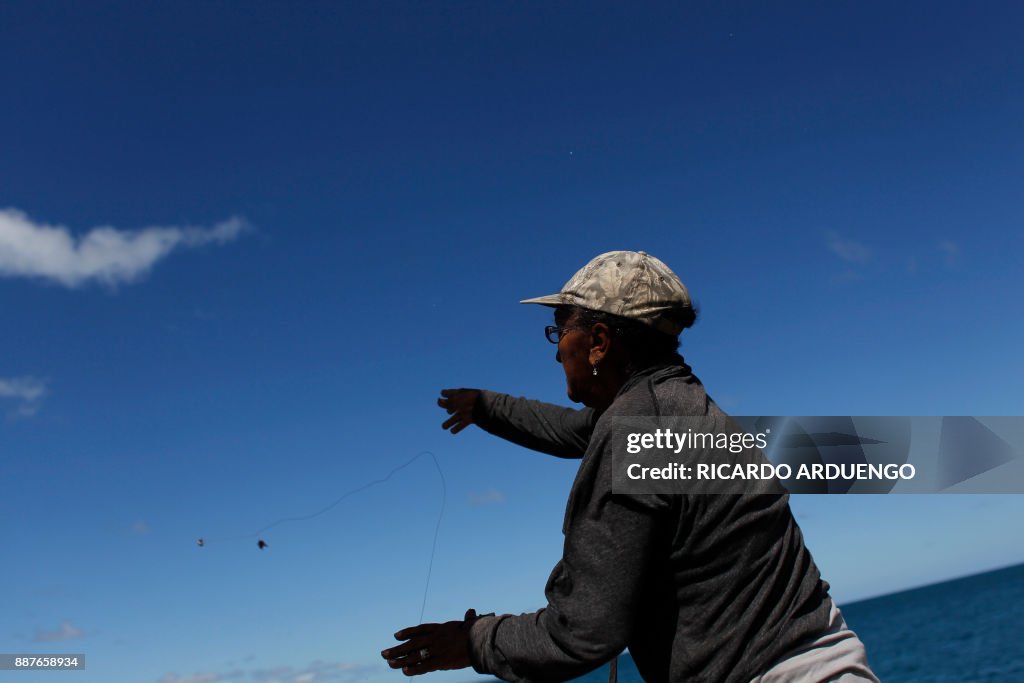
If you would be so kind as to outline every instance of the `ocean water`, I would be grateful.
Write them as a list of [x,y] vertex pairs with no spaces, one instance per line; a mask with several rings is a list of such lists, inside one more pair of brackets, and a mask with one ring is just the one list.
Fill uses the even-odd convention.
[[[847,622],[865,644],[871,666],[883,683],[1024,683],[1024,564],[839,606]],[[628,653],[619,657],[619,683],[641,683],[641,679]],[[587,683],[596,683],[609,680],[606,666],[576,680]]]
[[865,644],[872,667],[882,681],[900,683],[939,683],[1024,682],[1024,564],[841,606],[847,622]]

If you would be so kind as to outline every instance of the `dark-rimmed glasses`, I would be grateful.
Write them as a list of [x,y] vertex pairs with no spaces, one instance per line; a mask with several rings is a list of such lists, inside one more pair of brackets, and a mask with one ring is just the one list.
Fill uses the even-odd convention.
[[548,341],[553,344],[558,344],[565,332],[574,329],[580,329],[579,326],[571,325],[564,326],[550,325],[545,327],[545,335]]

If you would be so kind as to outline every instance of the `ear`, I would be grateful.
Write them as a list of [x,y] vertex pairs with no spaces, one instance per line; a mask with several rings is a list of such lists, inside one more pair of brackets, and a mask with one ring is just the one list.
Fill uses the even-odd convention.
[[589,357],[589,361],[592,365],[596,365],[605,359],[609,352],[611,347],[611,334],[610,329],[605,323],[596,323],[591,329],[591,343]]

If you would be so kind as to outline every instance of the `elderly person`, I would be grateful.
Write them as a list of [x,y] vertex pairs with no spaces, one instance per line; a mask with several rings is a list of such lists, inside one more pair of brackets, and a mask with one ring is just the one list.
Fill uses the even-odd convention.
[[410,675],[469,666],[508,681],[560,681],[577,677],[611,660],[627,646],[644,681],[774,682],[787,681],[877,681],[867,664],[863,645],[841,619],[789,509],[788,495],[637,495],[612,492],[612,444],[616,417],[663,415],[724,417],[677,351],[679,334],[696,320],[688,290],[665,264],[644,252],[619,251],[599,255],[573,276],[558,294],[523,301],[553,307],[555,324],[545,329],[564,371],[569,399],[586,407],[580,411],[487,391],[466,389],[444,390],[438,404],[452,416],[442,426],[455,434],[471,424],[523,446],[561,457],[583,458],[569,497],[564,523],[564,550],[546,585],[547,607],[525,615],[478,616],[471,609],[462,621],[422,625],[398,631],[396,639],[407,641],[381,652],[390,665]]

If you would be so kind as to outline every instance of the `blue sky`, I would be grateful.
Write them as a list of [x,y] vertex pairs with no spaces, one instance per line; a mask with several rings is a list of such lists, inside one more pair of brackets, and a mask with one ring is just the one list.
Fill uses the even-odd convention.
[[[684,353],[713,396],[734,415],[1024,415],[1020,305],[1024,95],[1019,30],[1024,12],[1017,3],[989,3],[982,12],[959,3],[788,3],[785,7],[510,3],[8,3],[0,14],[0,454],[2,458],[0,652],[85,652],[90,663],[75,680],[135,683],[398,681],[376,656],[394,631],[418,620],[442,488],[431,460],[421,457],[386,483],[350,497],[322,516],[273,528],[263,553],[246,536],[276,520],[311,513],[429,449],[437,456],[448,486],[425,619],[459,618],[464,610],[525,611],[541,606],[543,582],[560,552],[560,521],[575,465],[520,450],[473,429],[454,438],[441,431],[436,392],[447,386],[478,386],[565,403],[563,377],[541,332],[549,313],[516,301],[557,290],[587,259],[610,249],[644,249],[670,264],[702,306],[702,320],[684,335]],[[1023,561],[1024,495],[794,498],[806,540],[840,602]],[[432,680],[472,680],[464,671]]]

